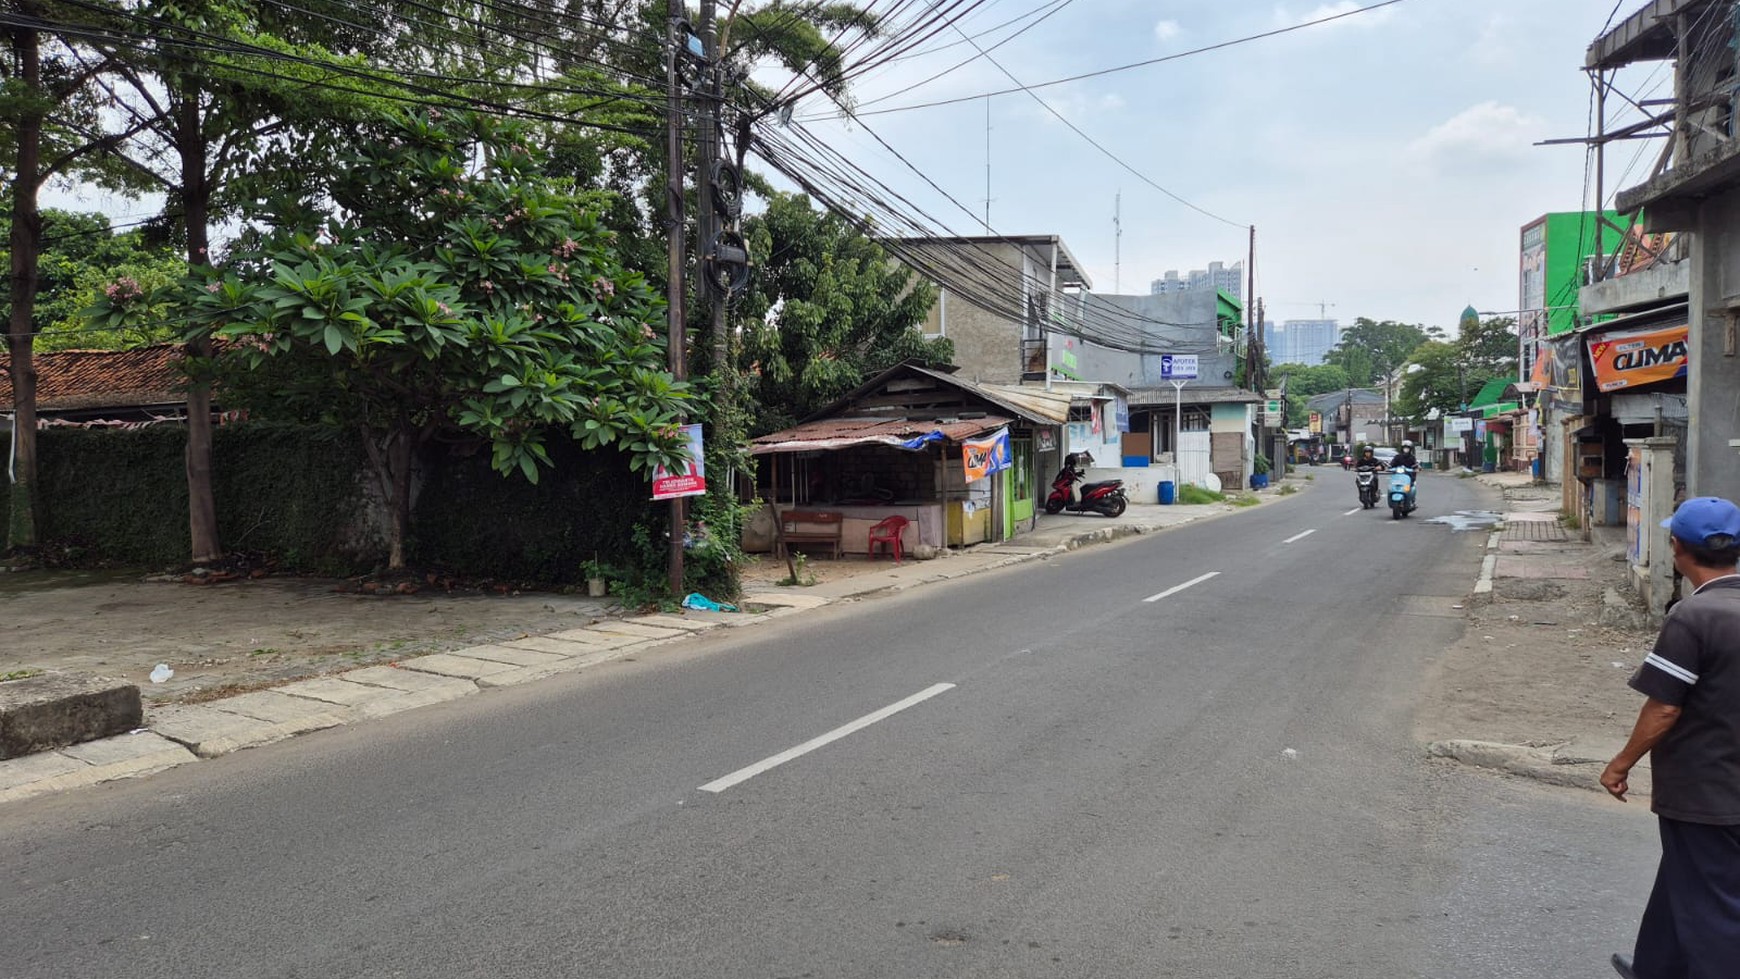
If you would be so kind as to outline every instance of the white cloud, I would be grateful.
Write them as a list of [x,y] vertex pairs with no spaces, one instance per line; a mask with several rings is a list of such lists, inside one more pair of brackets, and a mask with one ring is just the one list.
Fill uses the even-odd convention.
[[1488,101],[1471,106],[1432,128],[1409,144],[1407,150],[1409,156],[1442,169],[1465,169],[1520,160],[1532,152],[1532,144],[1539,136],[1544,121],[1524,113],[1514,106]]
[[1160,21],[1155,25],[1154,32],[1157,39],[1163,42],[1171,40],[1179,36],[1183,29],[1176,20],[1165,19]]

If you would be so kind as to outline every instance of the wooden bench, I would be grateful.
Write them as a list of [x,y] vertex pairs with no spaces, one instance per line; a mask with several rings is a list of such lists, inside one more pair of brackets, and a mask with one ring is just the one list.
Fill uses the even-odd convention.
[[785,559],[788,547],[819,544],[830,546],[833,558],[840,558],[842,550],[843,513],[828,511],[806,511],[788,510],[780,515],[780,541],[779,558]]

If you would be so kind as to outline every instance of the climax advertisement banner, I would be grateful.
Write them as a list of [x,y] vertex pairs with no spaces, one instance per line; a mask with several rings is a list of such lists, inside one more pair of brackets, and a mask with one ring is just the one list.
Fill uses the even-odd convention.
[[654,500],[667,500],[676,498],[701,495],[706,492],[702,428],[700,424],[681,426],[688,443],[689,458],[683,472],[673,472],[662,466],[655,466],[652,483]]
[[1665,328],[1646,328],[1608,334],[1588,341],[1589,354],[1598,388],[1601,392],[1609,392],[1686,376],[1689,357],[1689,325],[1679,325]]
[[963,442],[963,452],[966,482],[971,482],[985,478],[995,473],[1010,468],[1011,460],[1008,431],[1004,428],[981,440],[970,440]]

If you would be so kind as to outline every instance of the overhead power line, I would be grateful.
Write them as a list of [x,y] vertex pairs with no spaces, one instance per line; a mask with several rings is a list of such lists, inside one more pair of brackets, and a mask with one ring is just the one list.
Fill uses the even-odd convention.
[[1367,13],[1401,3],[1406,0],[1382,0],[1365,6],[1325,16],[1298,24],[1246,36],[1173,54],[1024,86],[903,106],[857,112],[846,111],[809,117],[809,119],[869,116],[937,107],[974,101],[994,96],[1041,89],[1182,59],[1294,32]]

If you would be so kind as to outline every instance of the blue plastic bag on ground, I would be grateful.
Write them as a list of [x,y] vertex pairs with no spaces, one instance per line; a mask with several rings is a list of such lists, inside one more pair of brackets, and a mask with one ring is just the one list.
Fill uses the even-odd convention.
[[691,593],[681,603],[683,607],[698,610],[721,612],[735,612],[739,610],[730,604],[716,602],[698,593]]

